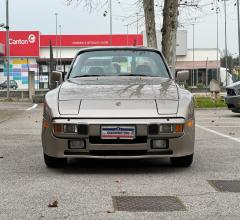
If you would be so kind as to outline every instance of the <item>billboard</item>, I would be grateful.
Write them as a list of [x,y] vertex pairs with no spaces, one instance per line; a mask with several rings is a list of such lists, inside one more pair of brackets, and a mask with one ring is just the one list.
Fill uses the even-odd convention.
[[[80,47],[99,46],[110,46],[111,36],[111,35],[62,35],[58,35],[56,38],[56,35],[41,35],[40,38],[40,47],[49,47],[50,41],[51,41],[53,47],[57,46],[68,47]],[[121,34],[122,35],[117,35],[113,34],[112,37],[112,46],[128,46],[126,45],[133,46],[137,45],[142,46],[143,44],[143,35],[139,34],[131,34],[127,35]]]
[[[37,31],[10,31],[9,35],[10,55],[12,57],[38,57],[39,55],[39,32]],[[0,34],[0,43],[6,45],[6,33],[5,31],[1,31]]]

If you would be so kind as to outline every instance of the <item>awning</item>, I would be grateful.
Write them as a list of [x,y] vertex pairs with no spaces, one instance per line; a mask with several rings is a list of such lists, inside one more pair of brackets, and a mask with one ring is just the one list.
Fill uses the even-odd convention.
[[176,69],[193,69],[194,66],[194,69],[215,69],[220,68],[220,61],[195,61],[193,66],[193,62],[191,61],[177,61],[176,64]]

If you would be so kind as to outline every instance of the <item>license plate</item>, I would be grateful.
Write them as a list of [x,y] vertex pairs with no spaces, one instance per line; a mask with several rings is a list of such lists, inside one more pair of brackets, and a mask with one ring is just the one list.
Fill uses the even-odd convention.
[[133,126],[102,126],[101,129],[101,139],[134,139],[135,137],[135,127]]

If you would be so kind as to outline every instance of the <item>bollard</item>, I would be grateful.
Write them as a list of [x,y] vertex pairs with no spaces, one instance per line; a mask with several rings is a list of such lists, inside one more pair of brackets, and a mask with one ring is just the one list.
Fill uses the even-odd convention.
[[28,74],[28,83],[29,95],[29,99],[32,100],[33,100],[33,96],[35,95],[35,72],[33,71],[29,71]]

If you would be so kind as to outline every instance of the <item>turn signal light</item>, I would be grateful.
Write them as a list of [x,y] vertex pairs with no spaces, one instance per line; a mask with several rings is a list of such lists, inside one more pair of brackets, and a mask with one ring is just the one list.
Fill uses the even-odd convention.
[[50,127],[49,124],[49,122],[47,120],[43,119],[43,124],[42,122],[43,128],[45,128],[46,129]]
[[177,132],[183,132],[183,125],[179,124],[177,125],[175,125],[175,132],[179,133]]
[[183,132],[183,125],[181,124],[163,124],[161,125],[160,126],[160,133],[178,133]]
[[54,133],[58,133],[63,132],[63,128],[62,124],[54,124],[53,127]]
[[187,121],[185,125],[188,127],[193,127],[194,125],[194,121],[192,120],[188,120],[190,121]]

